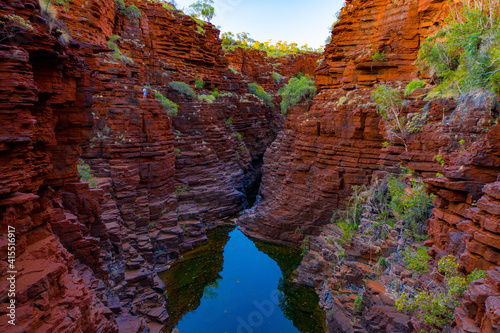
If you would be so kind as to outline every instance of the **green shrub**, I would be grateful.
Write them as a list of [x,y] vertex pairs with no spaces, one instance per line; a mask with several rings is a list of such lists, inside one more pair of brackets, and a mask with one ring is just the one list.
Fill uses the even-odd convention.
[[265,91],[261,86],[256,83],[250,83],[248,86],[250,92],[266,103],[269,107],[274,107],[271,96],[267,93]]
[[203,89],[205,85],[204,81],[199,77],[197,75],[195,82],[195,87],[198,89]]
[[231,117],[227,119],[224,119],[225,123],[230,126],[233,124],[233,118]]
[[219,98],[221,95],[216,87],[211,93],[214,98]]
[[174,153],[176,157],[180,157],[181,155],[181,150],[178,148],[174,148]]
[[301,255],[302,257],[307,254],[307,253],[309,249],[309,236],[306,236],[303,240],[301,244]]
[[142,17],[142,13],[141,12],[135,5],[130,5],[132,6],[127,7],[123,12],[130,20],[137,21]]
[[380,52],[379,54],[378,50],[376,50],[372,57],[372,61],[374,62],[378,62],[385,61],[387,60],[387,56],[386,58],[385,52]]
[[469,283],[476,280],[482,279],[487,277],[487,275],[486,271],[477,269],[474,269],[474,271],[470,273],[467,277],[467,283]]
[[404,226],[412,232],[412,236],[418,239],[422,239],[426,237],[425,229],[427,220],[430,216],[433,208],[432,201],[432,196],[430,196],[426,193],[425,186],[421,180],[418,181],[414,179],[412,181],[411,191],[407,191],[407,185],[397,177],[390,176],[388,184],[388,187],[391,198],[390,205],[395,217],[399,219],[403,219]]
[[428,113],[426,112],[421,112],[416,114],[408,120],[405,126],[406,128],[407,133],[412,134],[418,133],[423,131],[423,126],[426,124],[427,120]]
[[107,44],[108,48],[113,50],[116,52],[121,52],[117,44],[117,42],[120,38],[120,37],[116,35],[112,35],[111,37],[110,35],[108,42],[107,40]]
[[200,95],[198,96],[198,100],[206,102],[206,103],[211,104],[215,101],[215,97],[214,96],[210,94],[211,95]]
[[414,91],[422,88],[425,86],[426,82],[421,80],[417,80],[415,81],[411,81],[407,86],[404,93],[405,97],[409,96]]
[[378,85],[371,95],[372,100],[376,103],[379,114],[387,121],[386,130],[387,135],[392,139],[395,138],[400,139],[406,147],[406,142],[404,138],[404,125],[402,119],[400,119],[403,107],[403,102],[399,90],[382,85]]
[[427,326],[425,330],[433,332],[442,332],[447,331],[454,318],[454,309],[460,305],[460,300],[463,294],[468,288],[468,284],[478,278],[485,277],[485,271],[475,271],[466,278],[460,276],[458,270],[459,266],[457,260],[453,254],[440,259],[438,263],[438,269],[444,276],[445,290],[440,293],[432,293],[425,291],[418,292],[413,295],[404,292],[396,302],[396,305],[399,311],[406,310],[416,313],[418,317],[422,319]]
[[282,75],[278,73],[274,72],[272,74],[272,79],[276,82],[274,83],[280,84],[281,82],[285,77]]
[[177,196],[178,195],[182,193],[185,193],[189,191],[189,187],[187,186],[180,186],[176,188],[174,192]]
[[111,49],[115,51],[114,52],[111,56],[115,59],[121,61],[123,61],[130,64],[134,63],[133,59],[128,56],[128,54],[123,54],[117,44],[117,42],[120,38],[120,37],[116,35],[112,35],[107,42],[107,46]]
[[163,106],[167,113],[171,116],[176,116],[178,112],[178,105],[164,96],[159,92],[157,90],[153,89],[149,86],[145,87],[148,88],[152,90],[155,94],[155,98],[162,103]]
[[429,270],[428,265],[428,261],[430,257],[427,252],[427,248],[422,246],[418,246],[415,251],[410,247],[406,247],[403,253],[403,257],[408,269],[412,271],[415,274],[426,274]]
[[380,257],[379,257],[378,261],[378,265],[379,267],[384,269],[387,268],[388,264],[388,262],[386,258],[382,256]]
[[362,295],[358,295],[354,300],[353,309],[355,313],[361,313],[362,311],[363,306],[362,304],[363,300],[363,296]]
[[174,81],[168,83],[170,87],[176,91],[180,94],[191,99],[195,99],[196,98],[196,94],[192,88],[187,84],[183,82],[178,81]]
[[286,114],[289,107],[296,104],[302,100],[306,98],[311,98],[315,96],[316,92],[316,87],[314,86],[314,82],[308,75],[302,76],[299,72],[300,78],[298,74],[298,76],[290,79],[289,83],[284,87],[281,93],[282,97],[281,108],[281,113]]
[[97,188],[97,181],[93,176],[89,165],[85,163],[81,160],[79,164],[77,165],[77,169],[80,175],[80,179],[83,181],[88,183],[90,188]]
[[477,88],[494,91],[498,94],[500,79],[500,9],[498,0],[476,0],[463,2],[459,5],[450,7],[450,15],[441,29],[433,35],[427,38],[418,53],[417,64],[421,70],[429,70],[431,74],[436,74],[441,80],[441,84],[427,97],[442,96],[454,96],[469,92]]

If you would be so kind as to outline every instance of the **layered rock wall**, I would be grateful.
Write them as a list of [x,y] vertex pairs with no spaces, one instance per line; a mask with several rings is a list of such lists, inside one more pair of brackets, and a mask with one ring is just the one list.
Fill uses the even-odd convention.
[[[383,148],[383,142],[390,141],[385,132],[385,125],[370,97],[374,85],[383,83],[403,91],[407,82],[417,77],[418,71],[414,65],[420,41],[429,35],[443,19],[446,14],[445,4],[441,2],[432,2],[419,3],[411,1],[390,2],[354,1],[348,3],[340,13],[340,19],[333,29],[332,41],[326,48],[323,59],[316,72],[316,83],[320,91],[312,102],[296,106],[288,112],[284,131],[268,151],[265,160],[265,169],[259,204],[243,216],[240,221],[247,233],[258,237],[278,240],[288,244],[296,244],[308,234],[317,234],[321,226],[328,222],[332,210],[341,208],[350,195],[352,186],[369,184],[372,178],[380,173],[397,171],[398,165],[403,159],[407,167],[429,174],[437,170],[433,157],[443,143],[435,140],[418,140],[405,150],[401,142],[393,142],[389,148]],[[408,107],[403,111],[405,115],[419,112],[424,106],[433,110],[439,106],[426,103],[410,96]],[[443,110],[450,113],[454,107],[441,100]],[[384,54],[383,59],[373,60],[375,53]]]
[[[283,119],[279,112],[249,93],[248,83],[262,81],[255,72],[251,78],[231,71],[215,27],[197,21],[159,2],[126,0],[126,6],[136,5],[142,13],[138,21],[125,15],[113,0],[72,1],[67,8],[57,4],[47,10],[34,0],[1,4],[1,84],[0,180],[0,209],[2,238],[2,290],[1,327],[9,331],[6,303],[7,242],[6,231],[9,225],[15,227],[18,239],[19,289],[17,331],[73,331],[98,332],[159,330],[168,319],[163,284],[155,272],[167,269],[170,262],[186,251],[206,240],[205,230],[240,211],[248,204],[247,198],[259,179],[264,151],[282,127]],[[196,88],[194,97],[182,94],[167,83],[180,80],[193,87],[197,78],[204,80],[204,89]],[[178,115],[168,114],[155,91],[178,104]],[[288,65],[285,76],[313,70],[310,65],[298,65],[296,71]],[[259,57],[257,68],[268,68],[278,60]],[[93,188],[81,180],[77,165],[86,173]],[[195,98],[199,94],[210,96],[204,102]],[[312,55],[307,63],[314,63],[318,55]],[[7,15],[19,15],[13,22]]]

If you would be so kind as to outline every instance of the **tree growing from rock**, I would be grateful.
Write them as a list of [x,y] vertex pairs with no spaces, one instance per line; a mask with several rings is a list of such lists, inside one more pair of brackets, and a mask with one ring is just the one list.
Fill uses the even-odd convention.
[[213,6],[214,2],[213,0],[198,0],[198,1],[190,5],[189,8],[191,8],[195,14],[205,18],[209,23],[211,20],[215,15],[215,10]]

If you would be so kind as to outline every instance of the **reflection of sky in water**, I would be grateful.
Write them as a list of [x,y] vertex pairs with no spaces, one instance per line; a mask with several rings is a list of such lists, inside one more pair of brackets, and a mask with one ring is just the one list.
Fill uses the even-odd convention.
[[[286,318],[280,307],[272,302],[277,302],[278,294],[277,288],[282,278],[282,272],[276,262],[265,254],[259,251],[253,242],[244,235],[237,229],[230,232],[230,238],[224,249],[224,264],[219,280],[205,287],[201,303],[197,309],[184,315],[176,327],[180,333],[258,333],[287,333],[300,332],[294,326],[290,320]],[[278,297],[283,301],[283,297]]]

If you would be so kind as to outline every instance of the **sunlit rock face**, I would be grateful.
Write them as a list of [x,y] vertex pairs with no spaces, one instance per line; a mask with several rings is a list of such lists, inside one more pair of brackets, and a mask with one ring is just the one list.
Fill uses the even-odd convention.
[[[412,169],[429,173],[435,171],[432,152],[436,151],[443,145],[432,138],[427,142],[419,140],[406,152],[399,144],[382,150],[382,143],[388,140],[384,132],[384,125],[370,97],[375,85],[381,83],[404,90],[406,83],[417,77],[418,70],[414,65],[420,42],[433,32],[447,14],[444,2],[420,3],[408,1],[394,2],[353,1],[344,7],[332,32],[332,41],[327,47],[314,76],[319,92],[312,102],[305,102],[294,107],[288,112],[284,130],[266,153],[263,182],[261,189],[261,200],[257,206],[240,219],[247,233],[259,237],[273,239],[286,243],[296,244],[309,234],[317,234],[322,225],[327,224],[333,209],[341,208],[350,195],[352,186],[368,184],[375,174],[396,170],[401,160],[405,160]],[[414,96],[404,112],[408,114],[417,111],[427,104]],[[374,58],[376,52],[382,56]]]
[[[390,142],[385,130],[385,123],[378,114],[370,95],[378,83],[403,90],[408,82],[418,77],[418,71],[414,64],[420,43],[438,28],[448,13],[445,1],[430,2],[352,1],[345,6],[333,30],[332,39],[315,74],[319,94],[311,101],[305,101],[295,106],[288,112],[283,131],[267,151],[264,160],[263,180],[257,204],[239,219],[245,233],[263,239],[298,245],[306,235],[319,235],[321,227],[329,222],[333,210],[341,209],[350,195],[352,186],[370,184],[376,177],[381,178],[388,172],[397,172],[401,163],[425,178],[431,192],[436,194],[434,215],[429,221],[430,245],[436,255],[451,253],[458,255],[463,269],[469,272],[476,268],[489,269],[487,279],[476,282],[467,295],[461,308],[456,310],[457,332],[466,327],[487,331],[498,330],[498,318],[495,306],[499,288],[497,268],[499,264],[499,219],[497,187],[499,168],[497,148],[498,130],[495,120],[498,115],[498,98],[483,94],[468,94],[457,100],[448,99],[422,100],[425,89],[418,90],[406,98],[407,102],[403,112],[404,116],[425,112],[425,121],[419,129],[405,138],[406,148],[402,141]],[[440,154],[445,161],[442,167],[434,158]],[[464,146],[468,148],[467,153],[460,153]],[[486,297],[486,291],[491,292],[492,298]],[[443,177],[437,178],[436,173],[442,173]]]
[[[248,83],[259,82],[273,95],[281,87],[273,81],[270,68],[288,77],[299,73],[312,74],[319,54],[308,54],[292,59],[271,59],[245,51],[225,57],[217,31],[212,25],[198,23],[190,17],[150,1],[134,3],[142,13],[139,20],[127,17],[113,0],[73,0],[66,9],[61,4],[48,11],[34,0],[1,4],[0,16],[16,14],[23,20],[16,23],[2,18],[0,54],[1,99],[0,124],[0,212],[3,250],[8,245],[4,234],[9,225],[16,228],[18,261],[25,271],[18,281],[19,293],[18,331],[83,331],[88,332],[141,331],[160,328],[168,319],[162,284],[155,271],[163,270],[182,253],[206,241],[205,230],[248,206],[248,195],[259,183],[263,153],[283,127],[283,119],[278,108],[272,108],[248,92]],[[194,88],[197,77],[204,82],[204,89],[195,89],[196,94],[209,94],[216,89],[223,94],[211,103],[182,95],[167,83],[181,80]],[[156,91],[179,105],[178,115],[169,115],[155,95]],[[90,181],[92,188],[82,180],[76,165],[87,166],[94,179]],[[230,71],[244,60],[253,71]],[[8,328],[6,312],[1,312],[1,328]],[[7,274],[6,261],[2,261],[1,275]]]

